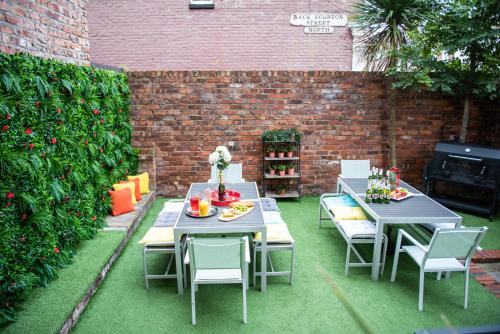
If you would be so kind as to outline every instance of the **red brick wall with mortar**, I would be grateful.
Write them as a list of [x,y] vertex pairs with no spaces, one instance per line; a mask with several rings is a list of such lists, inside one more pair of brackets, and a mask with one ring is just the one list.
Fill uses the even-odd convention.
[[352,37],[348,27],[335,27],[333,34],[305,34],[303,27],[289,25],[290,14],[298,12],[341,12],[349,14],[352,0],[215,0],[215,10],[189,10],[189,0],[117,0],[99,1],[89,1],[89,30],[92,62],[135,70],[262,70],[272,69],[293,70],[351,70],[352,46]]
[[[140,148],[142,168],[156,174],[157,189],[161,195],[184,195],[191,182],[207,182],[209,175],[208,154],[218,145],[228,145],[235,162],[243,162],[243,178],[260,182],[262,178],[262,146],[260,135],[265,129],[296,127],[304,132],[302,157],[302,177],[304,193],[311,194],[334,190],[341,159],[369,159],[374,166],[387,166],[387,100],[383,83],[380,77],[353,72],[338,72],[316,71],[309,72],[287,71],[152,71],[148,72],[128,72],[131,97],[134,131],[133,146]],[[417,185],[422,185],[421,171],[433,153],[435,143],[458,134],[461,120],[462,106],[460,102],[430,94],[415,94],[410,96],[399,96],[397,113],[399,163],[404,178]],[[469,135],[470,142],[476,142],[479,125],[477,107],[473,105]]]
[[34,1],[22,0],[1,0],[0,5],[0,51],[8,53],[27,52],[37,56],[55,58],[62,61],[80,64],[90,64],[89,43],[88,36],[86,0],[38,0]]

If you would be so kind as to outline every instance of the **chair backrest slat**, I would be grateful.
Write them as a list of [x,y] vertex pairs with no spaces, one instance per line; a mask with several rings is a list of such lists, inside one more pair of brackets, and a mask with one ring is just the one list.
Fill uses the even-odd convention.
[[191,266],[196,270],[203,269],[241,269],[244,261],[244,240],[241,238],[190,238],[189,246]]
[[[241,182],[242,178],[242,164],[240,163],[235,163],[233,164],[229,164],[228,168],[224,171],[223,176],[224,174],[224,181],[228,183],[234,183]],[[212,182],[218,182],[218,171],[216,166],[211,166],[211,178]]]
[[370,173],[370,160],[341,160],[341,173],[343,178],[367,178]]
[[428,259],[439,258],[466,258],[472,255],[479,243],[487,228],[456,228],[454,229],[437,229],[429,245],[429,248],[427,256]]

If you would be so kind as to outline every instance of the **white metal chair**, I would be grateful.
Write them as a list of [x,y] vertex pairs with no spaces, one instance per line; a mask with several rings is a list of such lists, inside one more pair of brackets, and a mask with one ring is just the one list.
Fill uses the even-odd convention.
[[[467,308],[468,300],[469,267],[473,255],[482,239],[487,231],[487,227],[473,228],[436,229],[429,245],[423,245],[416,240],[404,230],[399,229],[392,273],[391,278],[391,282],[395,281],[399,256],[401,252],[407,253],[416,263],[420,267],[419,298],[418,307],[419,311],[423,311],[424,279],[425,272],[443,272],[461,271],[465,272],[465,287],[464,308]],[[403,236],[414,245],[409,246],[401,246]],[[464,259],[464,263],[461,262],[457,259]]]
[[[245,181],[242,176],[242,164],[240,163],[236,163],[232,164],[229,164],[228,168],[223,172],[224,180],[224,182],[229,183],[245,182]],[[208,183],[214,183],[218,182],[218,170],[216,166],[211,166],[211,177],[208,181]]]
[[339,176],[343,178],[368,178],[370,171],[370,160],[341,160],[341,173]]
[[[347,249],[345,265],[345,276],[348,276],[350,267],[371,267],[372,263],[365,260],[354,246],[356,244],[373,244],[375,241],[376,231],[376,227],[374,222],[367,220],[337,220],[331,211],[330,203],[327,200],[327,198],[343,195],[336,193],[329,193],[321,195],[320,200],[319,215],[318,228],[321,228],[321,221],[328,220],[332,222],[347,243]],[[384,272],[388,240],[387,236],[383,234],[383,252],[380,265],[381,267],[381,275]],[[359,262],[351,262],[350,260],[351,250],[356,256]],[[323,211],[327,212],[327,217],[323,217]]]
[[235,238],[230,237],[222,238],[196,238],[192,237],[188,239],[188,252],[184,260],[185,264],[190,264],[191,280],[192,325],[196,325],[196,316],[195,295],[199,285],[204,284],[229,284],[233,283],[242,284],[243,302],[243,322],[247,323],[246,291],[248,286],[248,265],[250,261],[248,237]]

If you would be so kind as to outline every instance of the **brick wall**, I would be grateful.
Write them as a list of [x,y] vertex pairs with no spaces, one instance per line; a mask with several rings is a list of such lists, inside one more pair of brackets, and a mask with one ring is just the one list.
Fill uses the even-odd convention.
[[69,62],[81,64],[89,64],[90,62],[87,20],[86,0],[38,0],[34,1],[22,0],[1,0],[0,5],[0,51],[10,53],[24,51],[38,56],[55,58],[65,62]]
[[[352,72],[242,71],[196,71],[152,72],[129,72],[134,130],[133,145],[140,149],[143,167],[153,173],[156,168],[157,189],[161,195],[184,195],[191,182],[206,182],[209,176],[208,154],[218,145],[228,145],[235,160],[243,163],[244,179],[261,181],[262,169],[262,146],[259,135],[266,129],[296,127],[304,132],[302,158],[302,177],[304,193],[318,193],[334,190],[340,159],[370,159],[373,166],[387,166],[387,102],[383,83],[379,77]],[[421,171],[432,155],[435,143],[458,134],[463,106],[458,102],[427,93],[399,97],[397,125],[399,162],[404,178],[417,185],[422,184]],[[479,124],[476,106],[473,106],[469,134],[471,142],[477,141]]]
[[335,27],[334,34],[305,34],[302,27],[289,25],[290,14],[297,12],[338,12],[349,13],[351,0],[215,0],[215,10],[188,10],[189,0],[109,0],[107,1],[90,1],[89,6],[89,31],[91,47],[91,56],[93,62],[121,67],[125,66],[129,70],[265,70],[272,69],[295,70],[351,70],[352,46],[352,37],[348,27]]

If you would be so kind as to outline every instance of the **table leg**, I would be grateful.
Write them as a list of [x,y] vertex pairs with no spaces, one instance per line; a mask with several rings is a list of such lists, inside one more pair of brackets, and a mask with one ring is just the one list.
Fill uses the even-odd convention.
[[268,229],[264,228],[261,233],[262,237],[261,238],[262,245],[261,243],[261,292],[266,292],[267,278],[267,230]]
[[376,227],[377,231],[375,240],[374,245],[373,253],[372,268],[372,279],[374,280],[378,280],[379,278],[380,265],[381,251],[383,236],[383,227],[384,229],[383,223],[381,223],[377,221],[376,223]]
[[176,232],[174,228],[174,241],[175,251],[176,271],[178,291],[178,292],[181,296],[183,293],[183,272],[182,268],[181,243],[180,241],[181,237],[180,233]]

